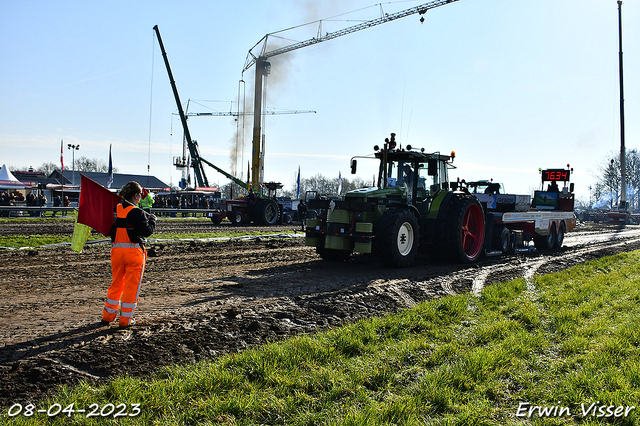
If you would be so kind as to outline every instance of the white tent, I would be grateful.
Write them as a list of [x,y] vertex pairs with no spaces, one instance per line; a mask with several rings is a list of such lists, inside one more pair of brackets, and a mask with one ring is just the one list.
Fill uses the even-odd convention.
[[22,182],[17,179],[8,169],[4,163],[0,169],[0,189],[23,189],[32,187],[32,182]]

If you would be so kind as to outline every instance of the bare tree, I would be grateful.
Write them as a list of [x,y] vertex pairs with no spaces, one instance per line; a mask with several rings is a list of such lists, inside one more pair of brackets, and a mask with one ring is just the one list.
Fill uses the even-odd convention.
[[[611,152],[603,161],[598,170],[597,179],[594,192],[596,200],[594,207],[605,207],[614,208],[619,203],[621,184],[621,175],[620,158],[619,154]],[[626,178],[627,188],[627,200],[632,207],[636,206],[640,209],[640,198],[638,192],[640,188],[640,155],[636,149],[626,151],[626,166],[627,174]]]
[[[329,178],[321,174],[317,174],[309,178],[301,178],[300,183],[300,197],[303,198],[306,191],[316,191],[320,194],[325,195],[338,195],[339,183],[338,177],[333,178]],[[353,179],[342,178],[342,191],[341,195],[344,195],[346,192],[365,187],[365,181],[361,178],[357,177]],[[292,190],[283,191],[282,194],[294,198],[296,197],[295,187],[297,187],[297,174],[292,177],[291,185],[294,189]]]
[[44,163],[35,170],[37,172],[41,172],[45,174],[45,176],[50,176],[51,173],[57,169],[59,169],[58,164],[50,162],[46,163]]
[[[98,159],[91,159],[87,157],[82,156],[75,160],[75,170],[78,171],[94,172],[107,173],[108,171],[108,164],[106,161]],[[115,166],[112,172],[116,173],[118,170]]]

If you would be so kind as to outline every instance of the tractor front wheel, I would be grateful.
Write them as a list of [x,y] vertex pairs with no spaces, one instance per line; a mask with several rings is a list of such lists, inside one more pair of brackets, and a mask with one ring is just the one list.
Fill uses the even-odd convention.
[[233,211],[228,214],[228,218],[232,225],[237,226],[241,226],[244,222],[242,214],[238,211]]
[[376,232],[375,246],[374,250],[377,255],[384,264],[391,267],[407,267],[412,263],[416,256],[418,250],[419,238],[419,225],[416,216],[408,210],[393,210],[385,213],[381,219]]

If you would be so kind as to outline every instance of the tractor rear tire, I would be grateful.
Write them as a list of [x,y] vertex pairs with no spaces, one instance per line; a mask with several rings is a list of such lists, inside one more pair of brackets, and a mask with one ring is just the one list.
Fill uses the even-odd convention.
[[478,260],[482,254],[484,243],[485,223],[484,212],[477,198],[471,195],[455,193],[446,207],[445,219],[438,224],[436,244],[431,252],[439,251],[437,257],[443,257],[453,262],[472,263]]
[[377,226],[374,251],[384,265],[391,267],[407,267],[412,263],[417,254],[420,234],[418,221],[415,215],[407,210],[399,209],[385,212]]
[[253,209],[253,219],[256,224],[266,226],[271,226],[275,225],[278,221],[279,217],[279,209],[277,204],[273,200],[269,199],[263,199],[257,201]]

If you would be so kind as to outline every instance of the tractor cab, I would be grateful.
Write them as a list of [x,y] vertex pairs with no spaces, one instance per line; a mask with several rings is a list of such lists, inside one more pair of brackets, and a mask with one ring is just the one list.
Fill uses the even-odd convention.
[[[437,153],[425,153],[423,149],[415,150],[408,144],[405,149],[398,147],[393,132],[391,138],[387,138],[382,148],[375,146],[373,157],[379,161],[378,178],[376,188],[352,191],[353,195],[349,193],[345,197],[361,195],[362,190],[368,192],[370,197],[374,191],[384,195],[388,198],[400,198],[404,203],[416,206],[422,214],[427,214],[430,202],[437,192],[450,189],[448,174],[448,169],[455,167],[451,164],[455,155],[453,151],[450,156]],[[372,159],[368,157],[354,157],[351,161],[351,172],[355,175],[357,168],[357,158]]]

